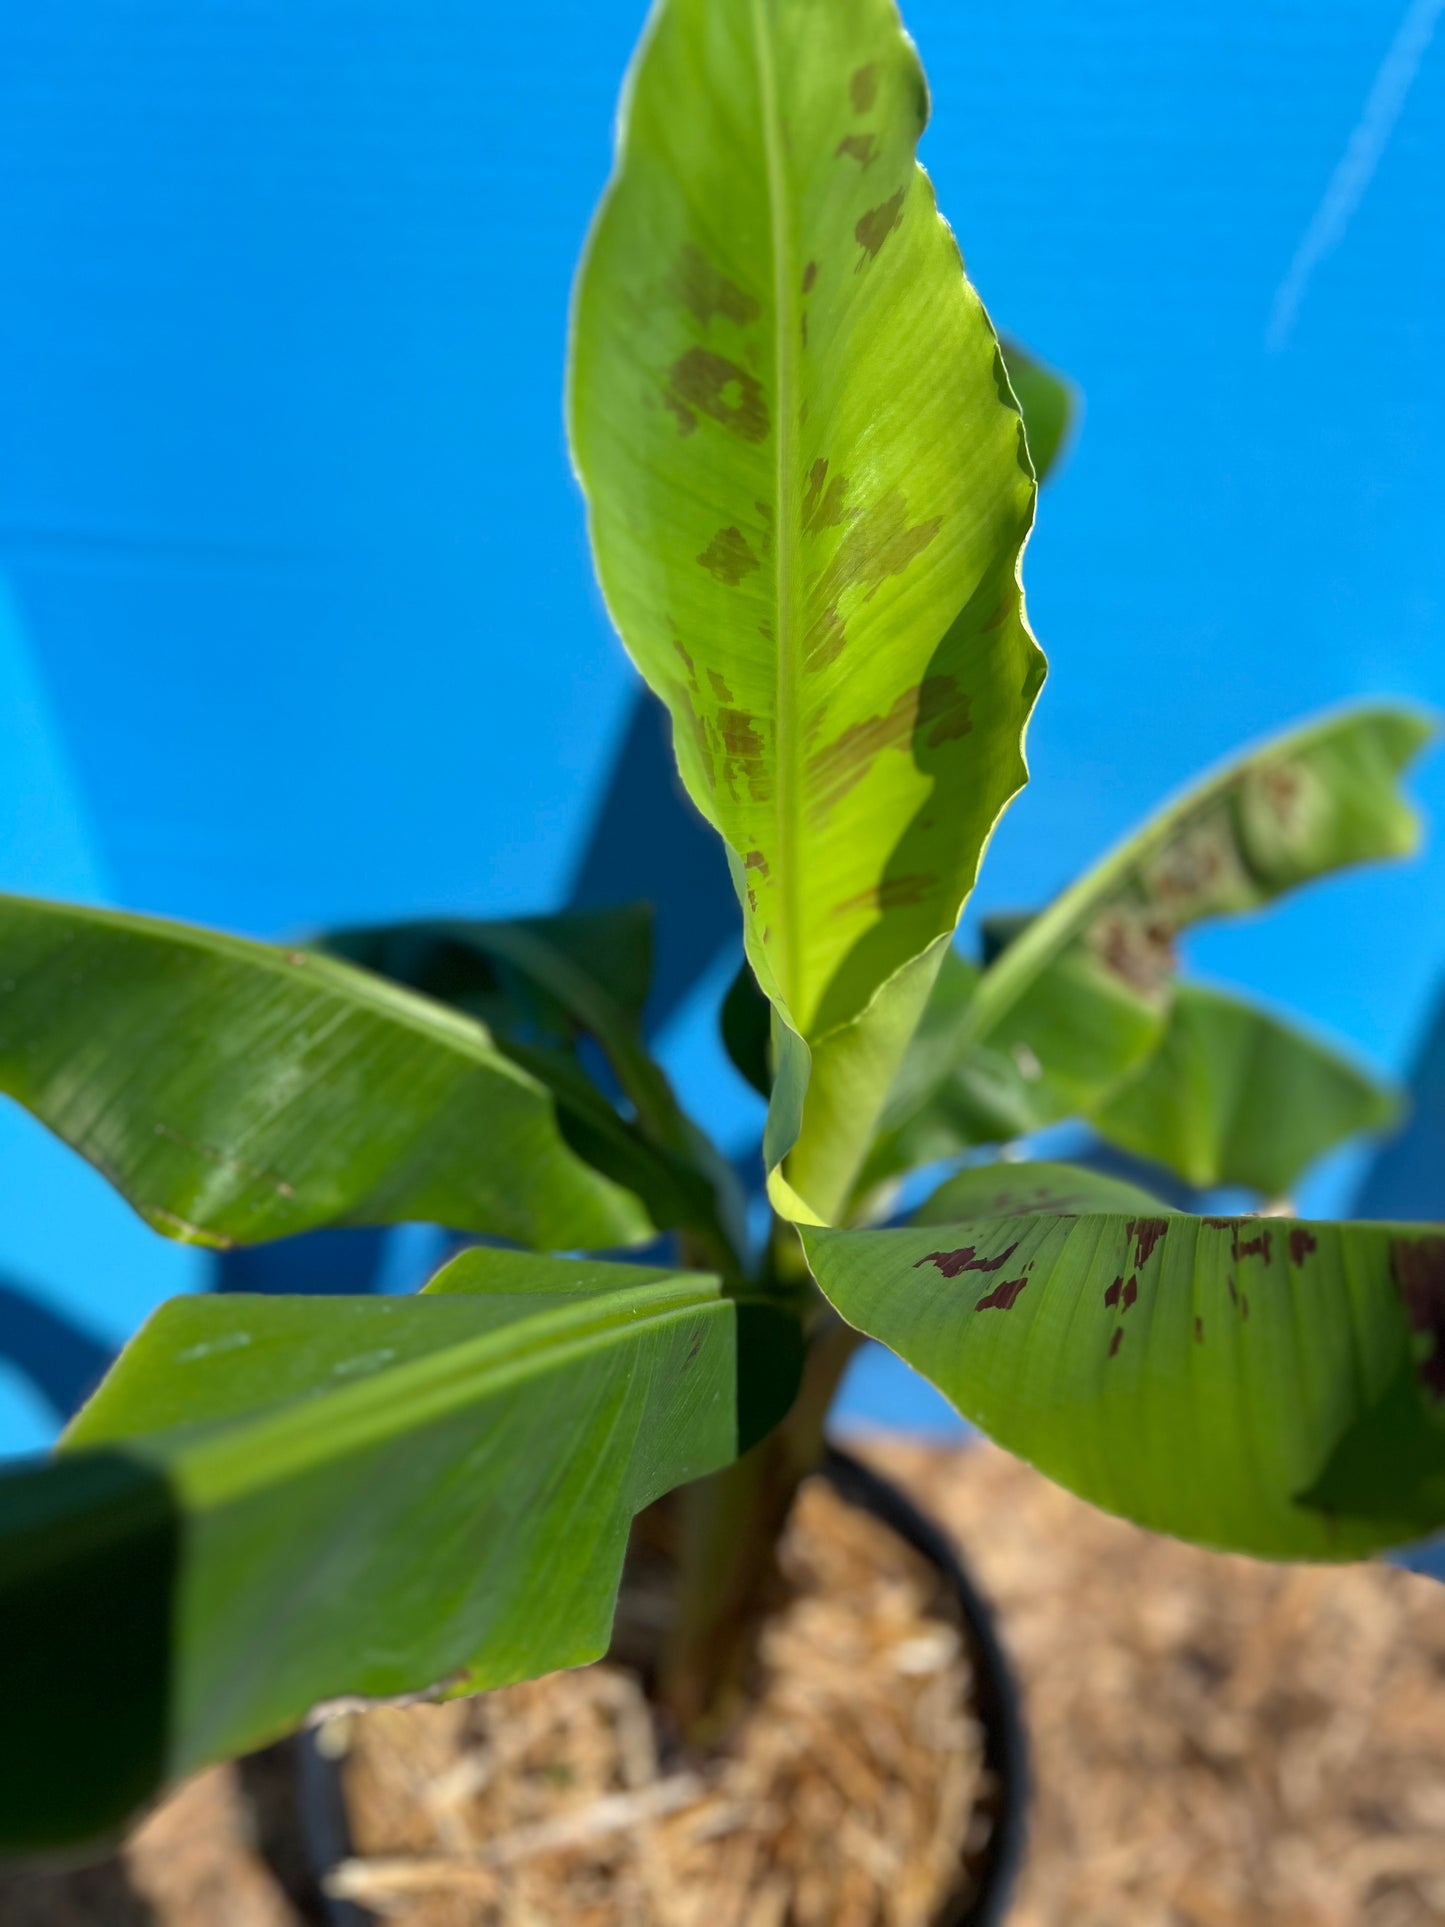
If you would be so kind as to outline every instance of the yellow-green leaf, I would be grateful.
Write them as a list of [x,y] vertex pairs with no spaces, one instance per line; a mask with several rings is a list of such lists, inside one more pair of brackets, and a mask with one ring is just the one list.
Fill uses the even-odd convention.
[[628,86],[616,167],[577,286],[569,418],[602,589],[630,654],[672,713],[678,762],[691,796],[726,841],[743,910],[748,956],[782,1023],[770,1156],[790,1152],[782,1198],[803,1214],[838,1209],[999,814],[1025,779],[1020,740],[1043,670],[1024,618],[1017,566],[1034,508],[1032,471],[996,339],[914,154],[927,111],[923,74],[890,0],[666,0],[655,11]]

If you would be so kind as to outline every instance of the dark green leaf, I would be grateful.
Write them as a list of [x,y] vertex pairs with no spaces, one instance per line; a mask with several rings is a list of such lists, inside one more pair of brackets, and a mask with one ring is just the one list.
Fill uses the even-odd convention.
[[563,1139],[551,1092],[496,1049],[481,1024],[333,959],[124,914],[0,898],[0,1085],[98,1168],[155,1228],[182,1240],[220,1246],[276,1238],[323,1225],[429,1221],[540,1246],[599,1247],[637,1241],[653,1229],[640,1200],[590,1167]]
[[173,1301],[151,1319],[69,1432],[60,1460],[0,1477],[0,1696],[6,1709],[0,1845],[57,1844],[117,1823],[157,1786],[293,1728],[319,1700],[480,1689],[595,1658],[604,1650],[631,1516],[670,1486],[721,1467],[737,1450],[737,1311],[708,1277],[483,1250],[463,1254],[417,1299],[195,1298]]
[[772,1082],[770,1059],[771,1035],[771,1006],[758,985],[750,966],[744,961],[730,986],[720,1013],[721,1034],[730,1060],[747,1082],[765,1098],[770,1097]]
[[1048,479],[1059,458],[1069,432],[1075,409],[1074,391],[1064,379],[1015,342],[1005,337],[1000,345],[1009,379],[1023,414],[1030,456],[1040,483]]
[[[649,905],[505,921],[431,920],[328,932],[323,947],[357,964],[479,1018],[488,1025],[497,1048],[554,1091],[570,1143],[598,1169],[642,1198],[655,1225],[698,1229],[718,1239],[716,1258],[726,1266],[742,1235],[742,1202],[728,1161],[678,1105],[665,1074],[646,1049],[641,1031],[650,975],[652,915]],[[579,1035],[589,1036],[601,1047],[634,1118],[624,1119],[586,1071],[574,1048]]]

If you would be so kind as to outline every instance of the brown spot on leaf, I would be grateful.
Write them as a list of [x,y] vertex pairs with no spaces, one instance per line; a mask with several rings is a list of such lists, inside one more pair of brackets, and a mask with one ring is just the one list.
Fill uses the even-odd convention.
[[848,476],[840,475],[828,480],[829,462],[819,457],[811,466],[801,508],[802,528],[805,533],[816,533],[826,528],[842,526],[846,518]]
[[969,697],[958,690],[955,678],[947,674],[925,678],[921,686],[901,692],[885,715],[868,718],[845,729],[833,742],[816,751],[809,761],[809,776],[815,787],[814,812],[821,821],[866,774],[880,753],[887,748],[904,748],[919,730],[930,748],[966,735],[970,730]]
[[696,685],[696,670],[694,660],[685,643],[674,627],[673,643],[675,649],[685,666],[690,684]]
[[1317,1249],[1317,1240],[1305,1227],[1298,1226],[1290,1230],[1288,1237],[1289,1258],[1297,1268],[1302,1267],[1306,1257]]
[[864,252],[858,263],[859,270],[868,261],[875,260],[889,234],[899,225],[906,189],[901,187],[890,197],[861,216],[855,226],[855,237]]
[[802,291],[804,295],[809,294],[815,284],[818,270],[818,263],[814,260],[810,260],[805,267],[802,279]]
[[808,666],[814,669],[823,669],[837,659],[846,641],[846,627],[836,603],[829,605],[810,627],[807,640]]
[[1117,1307],[1123,1287],[1123,1275],[1118,1275],[1106,1290],[1104,1297],[1105,1307]]
[[880,752],[888,747],[900,747],[909,740],[917,718],[918,689],[901,692],[885,716],[873,716],[842,731],[837,738],[811,756],[808,773],[815,790],[815,812],[820,817],[825,816],[864,776]]
[[770,420],[760,383],[754,376],[731,360],[700,347],[688,349],[671,367],[663,401],[676,416],[681,434],[693,433],[699,413],[707,416],[726,430],[751,443],[761,443],[769,432]]
[[1241,1295],[1239,1299],[1239,1307],[1241,1319],[1246,1322],[1250,1315],[1250,1305],[1247,1295]]
[[674,297],[706,328],[717,314],[743,327],[756,321],[760,312],[758,301],[713,266],[696,246],[687,243],[683,248],[669,285]]
[[877,96],[878,72],[876,63],[867,63],[854,70],[850,78],[849,88],[851,101],[854,111],[860,114],[868,112],[873,106]]
[[736,707],[719,708],[716,720],[718,732],[729,761],[727,773],[731,785],[734,774],[742,774],[753,801],[766,801],[771,793],[764,741],[756,726],[756,717]]
[[1241,1240],[1239,1234],[1239,1226],[1236,1225],[1233,1244],[1233,1256],[1236,1262],[1251,1256],[1259,1256],[1267,1267],[1272,1261],[1272,1235],[1267,1229],[1246,1240]]
[[720,582],[728,586],[737,586],[746,575],[758,570],[760,564],[740,530],[734,526],[717,531],[707,548],[694,559]]
[[1435,1235],[1422,1238],[1394,1238],[1391,1243],[1392,1276],[1412,1333],[1429,1341],[1429,1351],[1416,1361],[1416,1372],[1423,1387],[1435,1399],[1445,1399],[1445,1237]]
[[870,602],[887,579],[902,575],[919,554],[928,548],[939,532],[942,518],[936,516],[910,525],[907,496],[896,486],[870,505],[848,514],[846,533],[815,587],[814,599],[824,612],[813,624],[806,641],[809,666],[820,666],[834,659],[844,639],[840,600],[849,589],[863,588],[862,602]]
[[866,168],[875,156],[875,137],[872,132],[845,135],[835,150],[835,158],[848,157],[858,162],[861,167]]
[[1204,1340],[1204,1324],[1201,1316],[1195,1315],[1193,1322],[1194,1341],[1201,1344]]
[[1108,1356],[1112,1359],[1118,1352],[1123,1339],[1123,1331],[1122,1326],[1115,1326],[1109,1348]]
[[762,878],[766,880],[770,874],[768,862],[762,852],[757,850],[751,850],[745,854],[744,865],[746,870],[757,870]]
[[1267,765],[1255,772],[1256,785],[1266,805],[1284,830],[1294,826],[1305,787],[1304,775],[1300,769],[1287,763]]
[[1220,897],[1234,894],[1242,875],[1231,828],[1223,817],[1196,824],[1171,840],[1149,868],[1146,881],[1149,893],[1168,909],[1176,924],[1186,920]]
[[1017,1249],[1017,1241],[994,1258],[985,1259],[977,1257],[977,1246],[969,1245],[953,1251],[937,1251],[929,1254],[915,1262],[914,1269],[932,1263],[945,1277],[953,1278],[964,1272],[973,1271],[988,1273],[1000,1270]]
[[1147,1263],[1156,1245],[1168,1232],[1168,1220],[1163,1218],[1145,1218],[1135,1221],[1128,1221],[1126,1228],[1126,1238],[1135,1237],[1137,1241],[1137,1267],[1142,1270]]
[[1029,1281],[1026,1275],[1013,1279],[1000,1282],[996,1287],[977,1302],[975,1310],[979,1311],[992,1308],[1008,1310],[1013,1307],[1022,1291]]
[[1174,972],[1176,964],[1172,927],[1163,919],[1119,906],[1103,911],[1088,931],[1088,945],[1105,969],[1142,994],[1155,995]]
[[724,677],[714,669],[710,668],[706,671],[714,695],[720,703],[729,704],[734,703],[734,696]]
[[1236,1218],[1228,1217],[1205,1217],[1202,1222],[1213,1228],[1235,1232],[1240,1221]]

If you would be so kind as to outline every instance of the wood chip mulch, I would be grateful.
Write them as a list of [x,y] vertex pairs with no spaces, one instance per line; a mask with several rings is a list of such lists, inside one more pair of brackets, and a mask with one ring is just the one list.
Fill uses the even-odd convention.
[[[1281,1568],[1213,1555],[1149,1536],[1095,1512],[990,1447],[951,1451],[886,1440],[868,1454],[953,1533],[992,1600],[1024,1687],[1036,1779],[1030,1851],[1010,1927],[1406,1927],[1445,1920],[1445,1591],[1431,1581],[1382,1567]],[[831,1651],[840,1698],[789,1687],[798,1734],[838,1717],[842,1730],[814,1769],[776,1743],[745,1785],[687,1783],[688,1766],[649,1775],[651,1736],[606,1669],[589,1669],[566,1717],[577,1732],[606,1729],[630,1760],[599,1816],[594,1788],[556,1785],[557,1808],[491,1817],[478,1880],[447,1920],[535,1927],[610,1917],[518,1906],[521,1868],[538,1866],[536,1829],[591,1809],[592,1841],[540,1839],[543,1855],[577,1870],[591,1856],[624,1869],[631,1911],[613,1909],[616,1926],[724,1927],[725,1914],[690,1892],[701,1866],[682,1855],[660,1869],[632,1839],[676,1835],[691,1851],[754,1856],[745,1885],[764,1923],[796,1919],[806,1855],[784,1812],[767,1867],[756,1828],[736,1824],[738,1800],[789,1807],[800,1821],[804,1799],[823,1801],[840,1859],[867,1872],[876,1898],[888,1869],[915,1865],[946,1824],[942,1793],[930,1819],[880,1812],[862,1721],[843,1704],[848,1655]],[[224,1768],[201,1777],[141,1827],[122,1855],[76,1874],[0,1873],[0,1927],[310,1927],[315,1910],[272,1878],[251,1777]],[[497,1749],[541,1744],[523,1720],[481,1745],[452,1746],[449,1818],[427,1836],[395,1834],[388,1857],[402,1862],[436,1851],[472,1855],[468,1802],[487,1801],[487,1759],[506,1800],[523,1801],[522,1780]],[[931,1716],[945,1757],[972,1758],[940,1704],[928,1709],[942,1648],[910,1650],[885,1583],[872,1647],[893,1654],[905,1745],[926,1744]],[[777,1628],[779,1678],[802,1681],[801,1645],[828,1650],[833,1633],[806,1617]],[[544,1726],[556,1681],[513,1690]],[[486,1721],[483,1703],[423,1710],[428,1720]],[[423,1894],[393,1892],[394,1917],[421,1925]],[[641,1797],[657,1809],[640,1822],[617,1802]],[[511,1881],[511,1911],[496,1912],[497,1875]],[[789,1917],[770,1870],[793,1883]]]
[[1010,1927],[1413,1927],[1445,1921],[1445,1590],[1435,1581],[1385,1566],[1275,1566],[1203,1551],[1147,1534],[1088,1507],[994,1448],[951,1455],[889,1441],[871,1455],[965,1546],[971,1568],[995,1605],[1024,1690],[1035,1776],[1030,1852]]

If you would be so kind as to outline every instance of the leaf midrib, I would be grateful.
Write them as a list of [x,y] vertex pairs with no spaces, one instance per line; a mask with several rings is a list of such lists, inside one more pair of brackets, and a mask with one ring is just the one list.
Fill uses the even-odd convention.
[[779,895],[777,979],[791,1014],[801,1010],[801,959],[798,951],[800,806],[798,797],[802,636],[799,618],[797,566],[801,532],[796,472],[798,299],[787,186],[784,133],[779,107],[766,0],[751,0],[751,19],[760,92],[767,175],[773,292],[775,397],[774,573],[776,682],[775,691],[775,816]]
[[[215,1506],[443,1420],[458,1410],[495,1396],[522,1379],[544,1373],[724,1305],[715,1277],[686,1273],[650,1286],[635,1287],[620,1301],[611,1293],[585,1306],[550,1307],[499,1331],[493,1329],[379,1370],[365,1379],[245,1417],[223,1421],[209,1437],[179,1426],[168,1452],[166,1434],[99,1436],[75,1442],[71,1451],[131,1446],[178,1482],[190,1507]],[[237,1455],[237,1431],[245,1432],[245,1450]]]

